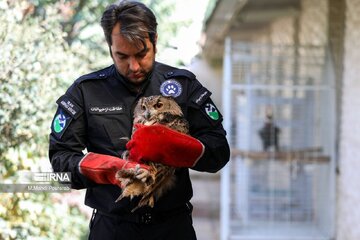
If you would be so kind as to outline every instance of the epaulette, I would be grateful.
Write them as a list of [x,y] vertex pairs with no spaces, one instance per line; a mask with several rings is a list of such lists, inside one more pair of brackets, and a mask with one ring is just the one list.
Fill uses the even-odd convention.
[[106,68],[105,68],[98,71],[87,74],[82,76],[78,78],[75,82],[80,83],[87,80],[103,79],[107,78],[110,74],[111,70],[111,66]]
[[185,77],[192,80],[196,78],[196,76],[191,72],[185,69],[173,69],[175,70],[171,70],[165,73],[164,74],[165,79],[181,77]]

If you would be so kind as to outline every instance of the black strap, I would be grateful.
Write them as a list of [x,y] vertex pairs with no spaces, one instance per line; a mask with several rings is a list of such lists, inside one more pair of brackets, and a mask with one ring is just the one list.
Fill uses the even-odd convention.
[[190,214],[191,214],[192,210],[192,204],[189,202],[177,208],[166,211],[158,212],[151,211],[147,211],[140,213],[133,213],[117,215],[118,214],[109,213],[98,210],[96,211],[101,215],[103,215],[112,218],[118,222],[126,221],[127,222],[133,222],[133,223],[149,225],[150,224],[162,222],[172,217],[186,212]]

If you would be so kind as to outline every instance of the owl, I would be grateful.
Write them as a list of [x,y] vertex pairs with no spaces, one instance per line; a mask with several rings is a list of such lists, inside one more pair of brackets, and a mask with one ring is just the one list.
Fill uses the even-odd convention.
[[[122,194],[120,196],[116,201],[118,201],[125,197],[142,196],[137,206],[133,211],[140,207],[145,206],[153,207],[156,200],[161,196],[175,184],[175,168],[163,165],[163,164],[152,162],[146,162],[150,167],[149,171],[142,173],[141,180],[138,173],[135,171],[123,170],[118,171],[116,175],[117,179],[124,185]],[[153,95],[155,96],[143,97],[138,101],[134,109],[133,124],[142,124],[146,126],[157,124],[162,124],[174,130],[185,134],[189,134],[189,125],[187,121],[184,117],[180,107],[173,98],[160,95]],[[128,157],[128,153],[126,150],[122,157],[127,160]],[[134,128],[133,132],[137,130]]]
[[275,149],[275,151],[279,151],[279,136],[281,132],[281,129],[274,124],[273,120],[272,113],[267,113],[266,118],[265,124],[264,125],[258,132],[259,135],[261,139],[263,146],[263,150],[266,151],[271,147],[273,146]]

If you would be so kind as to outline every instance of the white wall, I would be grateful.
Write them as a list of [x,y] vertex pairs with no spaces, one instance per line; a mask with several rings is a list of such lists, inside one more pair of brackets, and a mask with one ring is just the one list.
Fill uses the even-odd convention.
[[212,94],[211,98],[219,109],[220,109],[221,112],[222,102],[222,74],[221,69],[217,70],[209,66],[209,65],[204,59],[198,58],[194,58],[190,65],[186,67],[195,74],[197,78],[202,84],[205,87],[210,91],[212,92]]
[[337,240],[356,240],[360,239],[360,96],[360,70],[359,66],[360,62],[360,0],[347,0],[345,43],[344,70],[342,100],[341,104],[342,108],[342,118],[340,142],[340,160],[339,164],[340,170],[340,174],[338,178],[338,215],[337,220],[338,224],[337,231],[338,229]]

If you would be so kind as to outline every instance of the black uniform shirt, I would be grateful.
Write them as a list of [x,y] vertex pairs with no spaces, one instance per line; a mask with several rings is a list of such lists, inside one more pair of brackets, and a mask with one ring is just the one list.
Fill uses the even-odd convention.
[[[93,208],[110,213],[119,213],[128,212],[136,206],[137,197],[131,201],[127,197],[116,203],[115,201],[121,193],[121,189],[116,185],[96,184],[79,173],[78,164],[84,155],[83,150],[120,157],[122,152],[126,150],[126,139],[131,137],[133,109],[138,99],[144,96],[159,95],[172,96],[180,106],[190,126],[190,134],[201,141],[205,147],[205,153],[192,169],[200,171],[215,172],[222,168],[229,161],[229,147],[222,124],[222,116],[210,98],[211,92],[203,87],[191,72],[172,67],[156,62],[153,71],[139,88],[135,87],[117,72],[114,65],[93,73],[79,77],[57,102],[58,108],[52,123],[50,138],[49,155],[52,166],[55,172],[72,172],[72,188],[77,189],[87,188],[85,204]],[[178,168],[176,172],[176,185],[155,202],[154,210],[169,210],[185,203],[191,199],[193,193],[188,168]]]

